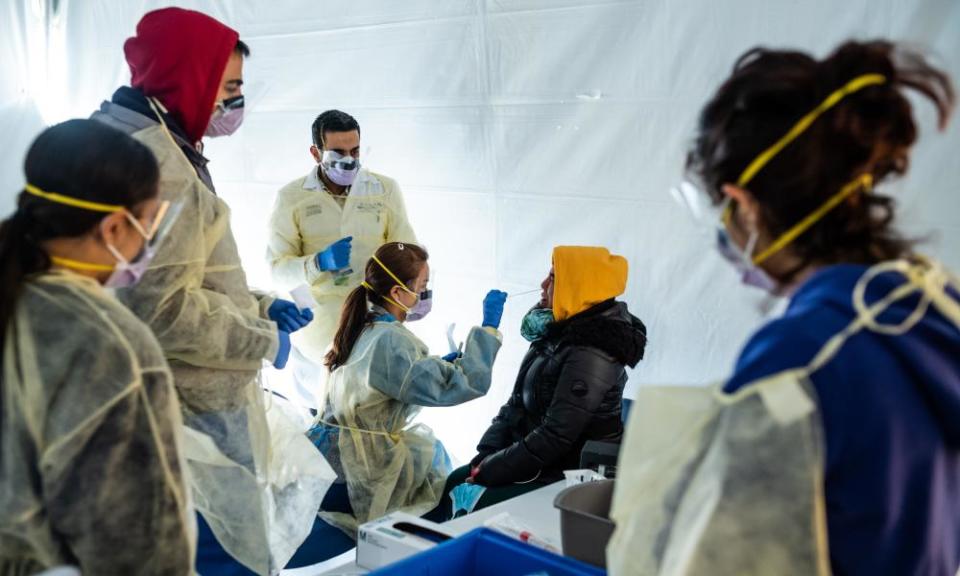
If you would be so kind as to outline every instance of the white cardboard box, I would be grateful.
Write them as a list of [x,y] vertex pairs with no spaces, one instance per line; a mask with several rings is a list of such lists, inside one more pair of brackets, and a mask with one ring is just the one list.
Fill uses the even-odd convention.
[[377,520],[362,524],[358,530],[357,553],[357,564],[364,569],[373,570],[393,563],[434,546],[440,541],[455,537],[439,524],[406,513],[395,512]]

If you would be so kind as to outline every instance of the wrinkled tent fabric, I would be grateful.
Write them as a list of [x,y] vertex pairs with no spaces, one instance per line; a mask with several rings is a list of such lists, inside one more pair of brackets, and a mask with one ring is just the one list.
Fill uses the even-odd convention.
[[3,425],[0,440],[0,575],[30,574],[60,565],[76,564],[87,574],[188,574],[193,568],[196,526],[182,459],[182,422],[173,380],[156,339],[149,330],[95,281],[69,272],[44,273],[27,283],[5,337],[3,353]]
[[[736,277],[668,196],[668,190],[681,180],[684,149],[689,142],[699,109],[730,71],[735,59],[752,46],[792,47],[822,55],[846,38],[886,37],[928,47],[957,81],[960,77],[960,2],[945,0],[879,2],[872,0],[783,2],[676,0],[369,0],[344,7],[330,2],[222,0],[61,0],[67,62],[60,89],[36,91],[63,102],[61,118],[86,115],[118,86],[130,82],[121,47],[145,11],[172,4],[203,11],[237,29],[253,51],[245,66],[246,121],[234,137],[207,141],[206,153],[220,194],[231,206],[239,250],[252,285],[275,290],[264,254],[268,241],[267,219],[279,189],[310,167],[310,124],[321,111],[335,107],[353,114],[361,124],[363,165],[396,179],[404,193],[410,221],[438,273],[433,313],[412,329],[436,352],[445,347],[445,324],[457,321],[459,340],[477,319],[475,305],[492,286],[514,294],[535,288],[548,271],[552,247],[561,244],[605,246],[630,261],[629,287],[623,298],[656,336],[643,363],[632,374],[626,395],[633,397],[638,384],[714,382],[729,372],[741,344],[761,321],[760,297],[743,292]],[[960,271],[960,200],[959,121],[944,134],[923,135],[907,176],[892,186],[905,232],[932,240],[922,250]],[[12,207],[25,148],[36,131],[21,110],[34,108],[27,66],[39,74],[46,63],[17,23],[32,16],[26,0],[11,0],[0,7],[4,35],[0,38],[0,118],[7,154],[0,157],[0,209]],[[508,301],[502,325],[505,339],[489,395],[466,406],[424,411],[420,419],[438,431],[453,455],[468,461],[478,438],[509,394],[526,346],[518,332],[521,317],[535,302],[536,295]],[[920,126],[933,126],[929,107],[917,106]],[[279,390],[280,374],[268,373]]]
[[[643,387],[632,410],[623,445],[610,517],[618,524],[607,550],[607,565],[612,575],[646,575],[677,576],[706,573],[755,575],[793,573],[830,575],[823,487],[824,446],[822,428],[810,375],[833,360],[846,341],[860,331],[869,330],[895,336],[909,331],[931,305],[960,329],[960,307],[946,289],[960,290],[960,281],[940,265],[895,261],[876,265],[863,274],[852,296],[858,314],[846,328],[829,339],[807,366],[782,372],[744,387],[734,394],[725,394],[720,387]],[[868,304],[862,301],[863,291],[873,277],[890,270],[902,273],[905,281],[879,301]],[[898,326],[884,325],[878,318],[894,302],[920,294],[915,314]]]

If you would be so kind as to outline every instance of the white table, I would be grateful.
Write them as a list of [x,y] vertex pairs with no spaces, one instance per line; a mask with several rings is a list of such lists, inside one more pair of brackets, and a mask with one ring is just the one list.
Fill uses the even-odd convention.
[[[458,536],[483,525],[490,518],[505,512],[521,521],[533,534],[551,543],[559,549],[561,540],[559,511],[553,506],[554,499],[558,493],[566,487],[565,482],[561,481],[442,524],[452,533]],[[355,549],[317,565],[283,571],[281,576],[352,576],[368,573],[356,565],[356,551]]]

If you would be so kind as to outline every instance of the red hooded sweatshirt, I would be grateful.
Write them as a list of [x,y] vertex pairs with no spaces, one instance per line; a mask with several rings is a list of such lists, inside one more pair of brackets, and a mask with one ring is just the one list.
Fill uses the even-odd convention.
[[137,25],[136,34],[124,43],[124,52],[132,74],[131,85],[149,97],[155,97],[166,107],[192,142],[200,141],[208,125],[226,64],[239,38],[238,33],[211,17],[199,12],[177,8],[166,8],[147,13]]

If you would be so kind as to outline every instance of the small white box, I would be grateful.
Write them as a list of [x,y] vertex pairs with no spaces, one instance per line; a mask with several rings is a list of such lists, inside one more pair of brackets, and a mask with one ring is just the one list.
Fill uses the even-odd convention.
[[358,530],[357,553],[357,564],[364,569],[373,570],[393,563],[435,546],[438,543],[455,537],[441,525],[406,513],[395,512],[377,520],[362,524]]

